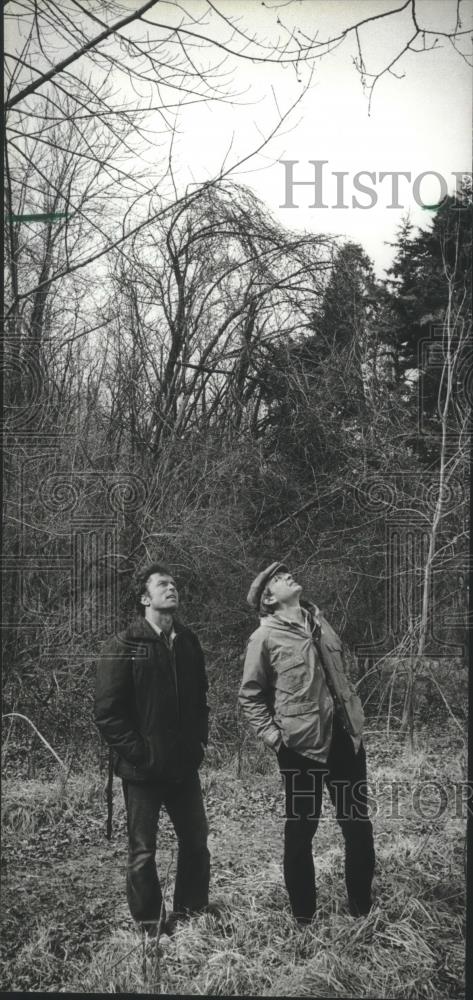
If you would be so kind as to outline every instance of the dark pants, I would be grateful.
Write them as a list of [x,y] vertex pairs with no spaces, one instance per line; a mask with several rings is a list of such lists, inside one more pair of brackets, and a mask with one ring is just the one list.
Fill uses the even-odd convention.
[[179,782],[134,783],[122,780],[127,813],[128,843],[127,895],[130,912],[136,921],[157,921],[161,915],[162,893],[155,862],[157,832],[161,807],[165,807],[174,827],[178,842],[177,870],[174,891],[173,910],[182,915],[200,910],[208,904],[208,894],[210,871],[210,857],[207,845],[208,830],[198,772],[193,773]]
[[316,893],[314,863],[312,853],[312,840],[317,829],[321,812],[324,781],[329,792],[345,842],[345,877],[351,913],[356,914],[368,913],[371,903],[371,886],[375,861],[372,826],[368,816],[366,777],[366,758],[363,744],[356,754],[351,739],[334,718],[332,741],[327,762],[322,764],[289,749],[283,745],[278,752],[278,762],[285,781],[286,809],[284,856],[284,875],[293,914],[301,922],[310,921],[316,912]]

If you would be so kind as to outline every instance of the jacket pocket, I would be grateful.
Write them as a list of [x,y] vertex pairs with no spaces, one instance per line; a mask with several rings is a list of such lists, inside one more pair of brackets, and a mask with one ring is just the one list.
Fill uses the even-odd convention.
[[287,748],[297,750],[304,754],[304,747],[313,746],[319,743],[320,739],[320,715],[318,710],[313,708],[310,712],[291,713],[283,716],[281,720],[281,733],[283,741]]
[[169,755],[169,749],[167,745],[167,740],[165,744],[161,734],[161,739],[157,739],[157,733],[154,739],[149,735],[144,736],[147,747],[147,762],[145,766],[146,771],[156,776],[161,774],[166,766]]
[[283,664],[277,671],[276,682],[276,688],[282,695],[286,694],[291,695],[297,694],[302,686],[307,672],[305,661],[298,658]]
[[146,766],[138,766],[133,764],[121,757],[114,755],[114,773],[119,777],[128,781],[135,782],[143,782],[147,780],[147,770]]
[[342,698],[347,702],[352,697],[359,701],[359,697],[354,686],[349,674],[345,668],[343,656],[343,645],[337,636],[327,638],[326,645],[331,653],[336,653],[340,657],[340,661],[335,660],[332,665],[332,671],[335,675],[334,679],[338,684]]

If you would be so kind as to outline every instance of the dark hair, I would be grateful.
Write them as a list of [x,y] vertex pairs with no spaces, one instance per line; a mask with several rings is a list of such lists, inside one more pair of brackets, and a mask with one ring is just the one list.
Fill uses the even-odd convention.
[[161,563],[154,562],[150,564],[136,577],[136,581],[134,589],[135,601],[138,610],[143,617],[145,613],[145,608],[141,601],[142,596],[146,592],[148,579],[154,574],[167,575],[172,575],[168,567]]

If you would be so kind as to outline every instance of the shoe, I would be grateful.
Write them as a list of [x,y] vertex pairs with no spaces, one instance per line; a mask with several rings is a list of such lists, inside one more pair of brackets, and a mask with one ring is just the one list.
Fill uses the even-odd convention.
[[166,921],[141,921],[140,925],[142,929],[150,939],[155,939],[158,935],[158,930],[160,935],[166,932],[165,928],[166,924]]
[[210,902],[201,908],[199,912],[208,915],[212,916],[218,919],[222,917],[225,913],[228,908],[223,902]]
[[354,917],[357,918],[365,916],[370,912],[373,902],[371,898],[368,902],[365,901],[364,903],[358,902],[352,897],[348,897],[348,906],[350,914]]
[[166,933],[166,909],[163,907],[159,918],[141,921],[139,921],[139,925],[149,938],[153,939]]
[[167,917],[166,921],[165,921],[162,933],[172,936],[177,928],[178,924],[183,922],[189,919],[189,914],[176,911],[171,911]]

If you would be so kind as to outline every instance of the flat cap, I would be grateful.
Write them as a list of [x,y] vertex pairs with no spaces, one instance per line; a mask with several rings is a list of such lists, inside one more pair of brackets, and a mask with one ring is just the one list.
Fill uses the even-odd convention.
[[258,610],[260,605],[260,600],[265,587],[271,578],[281,569],[287,570],[287,566],[283,563],[277,561],[272,563],[258,574],[251,584],[247,597],[247,602],[254,610]]

